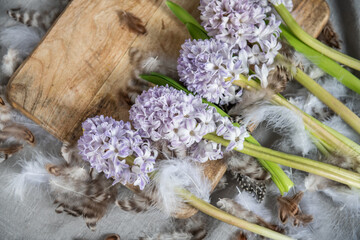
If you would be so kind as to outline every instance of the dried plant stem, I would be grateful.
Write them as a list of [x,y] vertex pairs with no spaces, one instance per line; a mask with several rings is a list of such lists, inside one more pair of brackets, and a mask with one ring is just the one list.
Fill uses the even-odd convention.
[[[294,74],[294,79],[298,82],[311,92],[315,96],[337,114],[350,126],[357,132],[360,134],[360,118],[348,108],[340,101],[337,99],[311,78],[300,69],[296,68],[292,74]],[[285,57],[280,54],[276,55],[276,59],[290,71],[292,71],[293,66]]]
[[[316,138],[320,141],[327,150],[331,152],[338,151],[347,156],[354,158],[360,162],[360,146],[336,131],[325,125],[316,119],[307,114],[300,109],[289,102],[285,98],[279,94],[274,94],[270,101],[273,104],[283,106],[293,111],[297,114],[302,117],[305,126],[308,131]],[[239,86],[243,87],[245,89],[252,91],[260,90],[261,88],[260,84],[253,80],[248,80],[248,78],[240,74],[240,79],[233,81],[233,84]]]
[[208,215],[226,223],[230,224],[235,226],[252,232],[260,235],[266,237],[273,239],[286,240],[293,239],[289,237],[264,227],[245,221],[225,212],[198,198],[185,189],[176,189],[177,193],[190,205]]
[[335,50],[327,46],[314,38],[307,33],[300,27],[287,9],[283,4],[275,5],[274,6],[277,12],[278,12],[282,19],[289,28],[292,33],[303,42],[309,46],[323,54],[328,57],[332,59],[348,66],[356,70],[360,71],[360,61]]
[[360,79],[344,68],[339,64],[326,56],[308,46],[295,37],[292,33],[289,32],[285,26],[281,25],[280,28],[282,30],[281,37],[286,39],[287,42],[297,51],[303,54],[312,62],[324,71],[330,75],[334,77],[340,82],[347,87],[360,95]]
[[[235,150],[248,155],[258,158],[277,163],[282,165],[318,175],[341,183],[359,188],[360,188],[360,174],[349,171],[332,165],[301,157],[293,155],[280,152],[270,149],[263,147],[257,146],[248,142],[244,142],[244,148],[241,150],[235,149]],[[220,137],[215,134],[206,134],[204,138],[221,144],[226,147],[230,142]]]

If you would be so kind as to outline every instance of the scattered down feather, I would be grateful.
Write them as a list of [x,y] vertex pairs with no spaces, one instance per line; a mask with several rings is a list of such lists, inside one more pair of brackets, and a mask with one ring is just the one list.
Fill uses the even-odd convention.
[[206,217],[203,213],[198,213],[193,216],[189,218],[185,219],[180,219],[170,218],[171,226],[165,228],[159,231],[159,229],[156,234],[152,235],[147,235],[139,239],[146,240],[160,240],[164,239],[168,240],[173,239],[179,240],[183,239],[200,240],[204,239],[207,235],[206,224]]
[[2,62],[1,69],[4,74],[9,77],[13,74],[16,69],[21,63],[23,60],[19,55],[18,51],[15,49],[13,49],[9,48],[7,54],[3,56]]
[[252,157],[238,152],[235,152],[230,155],[227,159],[228,170],[235,176],[239,174],[245,175],[255,180],[266,180],[270,178],[270,174],[262,167],[256,159]]
[[19,56],[23,59],[30,54],[35,47],[39,42],[44,34],[44,32],[40,30],[34,28],[30,28],[24,25],[16,25],[11,27],[3,29],[0,33],[0,44],[8,49],[17,49]]
[[[292,111],[282,106],[277,106],[264,103],[262,104],[258,104],[252,107],[247,109],[241,113],[243,117],[245,124],[254,124],[256,125],[264,121],[266,122],[266,126],[282,136],[283,139],[287,141],[287,144],[279,145],[279,148],[282,148],[283,151],[289,151],[292,149],[299,152],[303,155],[305,155],[312,151],[316,151],[316,146],[312,142],[300,116],[299,116]],[[286,145],[289,149],[285,149]]]
[[313,192],[315,191],[319,191],[323,193],[332,199],[340,208],[344,208],[351,209],[360,217],[360,190],[355,188],[351,188],[347,186],[319,176],[310,174],[304,180],[306,190]]
[[161,207],[165,213],[171,215],[175,213],[184,206],[184,200],[176,193],[176,189],[182,188],[187,190],[193,194],[197,197],[205,201],[209,202],[210,193],[211,189],[211,184],[209,180],[203,175],[203,170],[200,166],[193,162],[184,160],[176,159],[168,159],[160,162],[158,167],[158,171],[155,176],[154,180],[154,184],[156,185],[158,197],[161,202]]
[[5,177],[8,183],[6,187],[6,191],[10,194],[22,200],[32,193],[39,192],[38,190],[42,189],[46,189],[49,191],[48,185],[51,175],[45,170],[45,165],[50,164],[57,164],[62,163],[60,159],[53,156],[47,156],[34,152],[32,157],[26,157],[29,159],[22,159],[17,161],[17,165],[21,166],[21,171],[7,174]]

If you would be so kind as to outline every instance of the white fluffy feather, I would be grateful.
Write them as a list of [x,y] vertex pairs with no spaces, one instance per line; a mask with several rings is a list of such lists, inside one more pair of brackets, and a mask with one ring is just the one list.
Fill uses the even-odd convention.
[[42,187],[47,187],[51,176],[46,170],[45,167],[46,164],[55,164],[61,162],[60,158],[58,158],[51,156],[46,156],[38,153],[34,153],[30,160],[24,160],[26,159],[18,160],[18,164],[21,168],[21,172],[16,172],[8,173],[5,177],[8,183],[6,187],[6,191],[11,195],[13,195],[23,200],[28,193],[33,193],[32,194]]
[[16,25],[11,27],[3,29],[0,33],[0,44],[5,47],[9,49],[16,49],[19,53],[20,56],[24,58],[29,55],[41,39],[44,34],[44,32],[36,28],[28,27],[25,25]]
[[360,143],[360,135],[355,132],[345,123],[343,121],[338,115],[335,115],[325,121],[323,123],[339,132],[340,133],[358,143]]
[[4,55],[2,62],[1,69],[6,76],[10,77],[14,72],[18,66],[19,66],[23,59],[20,57],[18,51],[14,49],[8,49],[8,51],[6,55]]
[[211,184],[209,180],[205,177],[203,173],[203,169],[198,165],[193,162],[184,160],[176,159],[170,159],[161,161],[158,167],[158,171],[154,180],[158,190],[158,196],[161,200],[162,205],[164,212],[170,215],[175,213],[184,206],[184,200],[181,199],[176,192],[175,188],[183,188],[189,191],[197,197],[206,201],[209,202],[210,193],[211,189]]
[[305,112],[312,116],[316,117],[317,119],[322,121],[323,120],[327,118],[328,118],[329,114],[328,108],[315,96],[311,94],[305,93],[305,95],[299,94],[298,96],[289,98],[289,102],[303,110]]
[[355,188],[349,188],[349,187],[332,181],[319,176],[314,175],[310,174],[310,175],[306,177],[304,182],[305,188],[309,191],[320,191],[330,197],[334,202],[338,204],[343,208],[353,209],[354,213],[358,213],[360,217],[360,190]]
[[360,195],[360,190],[355,188],[350,188],[346,186],[339,185],[339,186],[324,189],[323,192],[328,196],[335,202],[340,204],[341,208],[343,208],[352,209],[354,212],[358,217],[354,219],[360,219]]
[[172,77],[176,77],[177,72],[176,68],[177,64],[176,59],[170,58],[163,55],[159,55],[149,54],[150,56],[146,58],[145,58],[141,61],[140,66],[142,70],[143,73],[147,73],[156,72]]
[[300,65],[304,68],[304,72],[306,72],[311,78],[316,79],[317,79],[327,74],[310,62],[304,55],[298,52],[294,52],[293,59],[295,63],[295,65]]
[[311,174],[309,174],[305,179],[304,181],[305,189],[308,191],[312,192],[321,190],[325,188],[333,186],[335,182],[323,177],[317,175]]
[[[316,150],[315,146],[312,142],[305,127],[301,117],[297,115],[292,111],[286,108],[281,106],[277,106],[266,104],[261,104],[254,108],[250,111],[244,111],[244,124],[258,124],[266,120],[267,127],[272,129],[276,132],[280,134],[283,138],[288,139],[288,147],[304,155],[308,154],[311,151]],[[281,145],[283,151],[289,151],[290,149],[284,148],[284,145]]]

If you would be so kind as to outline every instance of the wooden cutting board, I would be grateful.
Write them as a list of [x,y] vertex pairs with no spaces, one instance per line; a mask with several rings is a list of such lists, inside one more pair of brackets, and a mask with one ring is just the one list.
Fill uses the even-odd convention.
[[[162,0],[73,0],[59,18],[35,50],[19,68],[8,83],[7,96],[12,106],[37,123],[62,141],[74,142],[81,136],[81,124],[86,118],[102,114],[127,121],[129,105],[118,94],[126,88],[126,84],[132,73],[132,67],[129,61],[128,50],[132,48],[164,54],[175,59],[178,55],[181,44],[189,37],[185,28],[173,15]],[[318,36],[329,17],[329,10],[325,0],[295,0],[293,14],[304,28],[314,36]],[[142,20],[146,27],[148,34],[142,35],[129,30],[119,19],[120,11],[129,11]],[[226,170],[225,164],[221,161],[210,161],[204,164],[206,174],[211,180],[214,188]],[[175,0],[173,1],[182,6],[195,16],[199,15],[197,8],[199,1]],[[197,212],[191,209],[179,214],[178,217],[188,217]]]

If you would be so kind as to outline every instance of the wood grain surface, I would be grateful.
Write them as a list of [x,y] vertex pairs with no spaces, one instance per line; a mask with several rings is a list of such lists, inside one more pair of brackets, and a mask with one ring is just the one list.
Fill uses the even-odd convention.
[[[117,119],[127,120],[129,106],[120,94],[125,88],[128,80],[132,73],[132,67],[129,60],[129,49],[133,48],[146,52],[165,54],[170,58],[177,58],[181,44],[189,37],[185,28],[173,15],[167,8],[164,1],[158,0],[73,0],[59,18],[39,45],[13,76],[8,85],[7,98],[13,106],[62,141],[74,142],[81,136],[81,123],[87,118],[102,114],[111,116]],[[327,21],[329,13],[326,3],[322,0],[296,0],[294,15],[305,29],[314,36],[318,35]],[[148,33],[144,35],[131,31],[119,20],[119,14],[123,11],[130,12],[142,20]],[[226,166],[223,161],[210,161],[204,164],[206,176],[211,180],[213,190],[226,170]],[[197,10],[199,1],[173,0],[196,16],[200,16]],[[178,214],[177,217],[184,218],[189,217],[197,211],[189,207]]]
[[330,10],[326,1],[322,0],[293,0],[294,8],[292,14],[296,20],[299,24],[306,32],[315,37],[319,36],[323,28],[329,20],[330,14]]

